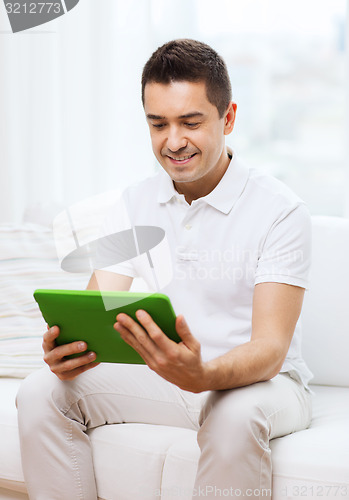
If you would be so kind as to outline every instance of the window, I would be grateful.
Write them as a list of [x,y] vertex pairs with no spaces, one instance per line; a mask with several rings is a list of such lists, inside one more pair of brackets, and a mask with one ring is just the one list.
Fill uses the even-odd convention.
[[312,214],[345,215],[345,205],[349,190],[346,157],[346,137],[348,124],[346,120],[348,79],[345,45],[347,0],[255,0],[189,0],[173,2],[169,0],[152,0],[153,44],[157,46],[172,38],[182,37],[197,38],[213,46],[225,59],[232,81],[233,97],[238,106],[237,119],[235,129],[227,141],[248,164],[269,172],[282,180],[298,193],[307,203]]

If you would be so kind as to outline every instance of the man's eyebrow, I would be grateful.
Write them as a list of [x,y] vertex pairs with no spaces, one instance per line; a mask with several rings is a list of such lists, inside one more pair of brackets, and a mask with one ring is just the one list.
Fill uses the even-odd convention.
[[146,115],[147,119],[154,120],[161,120],[165,119],[165,117],[157,115],[152,114],[148,114]]
[[[182,119],[187,119],[197,117],[203,117],[204,115],[202,112],[194,111],[183,115],[181,115],[177,118]],[[147,114],[146,117],[150,120],[162,120],[166,119],[166,117],[158,115],[152,114]]]
[[205,115],[201,112],[195,111],[193,112],[192,112],[179,116],[180,119],[185,119],[197,117],[202,117]]

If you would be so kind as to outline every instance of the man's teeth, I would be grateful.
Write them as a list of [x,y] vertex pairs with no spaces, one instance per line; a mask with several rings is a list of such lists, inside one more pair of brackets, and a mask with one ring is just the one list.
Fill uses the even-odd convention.
[[194,156],[194,154],[190,155],[181,157],[176,157],[178,158],[170,156],[168,156],[172,159],[178,161],[183,161],[188,159]]

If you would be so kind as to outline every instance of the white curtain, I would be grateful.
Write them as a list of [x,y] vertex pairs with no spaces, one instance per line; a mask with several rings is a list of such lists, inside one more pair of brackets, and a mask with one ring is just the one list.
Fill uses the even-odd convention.
[[77,6],[67,14],[49,23],[30,30],[12,34],[3,3],[0,10],[0,222],[20,222],[26,209],[37,205],[52,210],[52,206],[62,207],[109,189],[121,189],[131,182],[152,172],[154,164],[140,97],[140,82],[142,67],[151,52],[150,13],[150,0],[80,0]]

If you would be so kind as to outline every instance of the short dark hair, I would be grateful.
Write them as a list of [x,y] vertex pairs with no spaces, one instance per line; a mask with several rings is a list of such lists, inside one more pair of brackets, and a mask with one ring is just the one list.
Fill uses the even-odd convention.
[[178,39],[166,43],[157,49],[151,56],[143,68],[142,79],[142,101],[144,106],[144,92],[146,84],[152,82],[157,83],[168,84],[174,81],[205,82],[207,97],[210,103],[216,106],[220,117],[221,118],[226,110],[232,97],[231,85],[226,65],[224,61],[218,53],[205,43],[189,39]]

